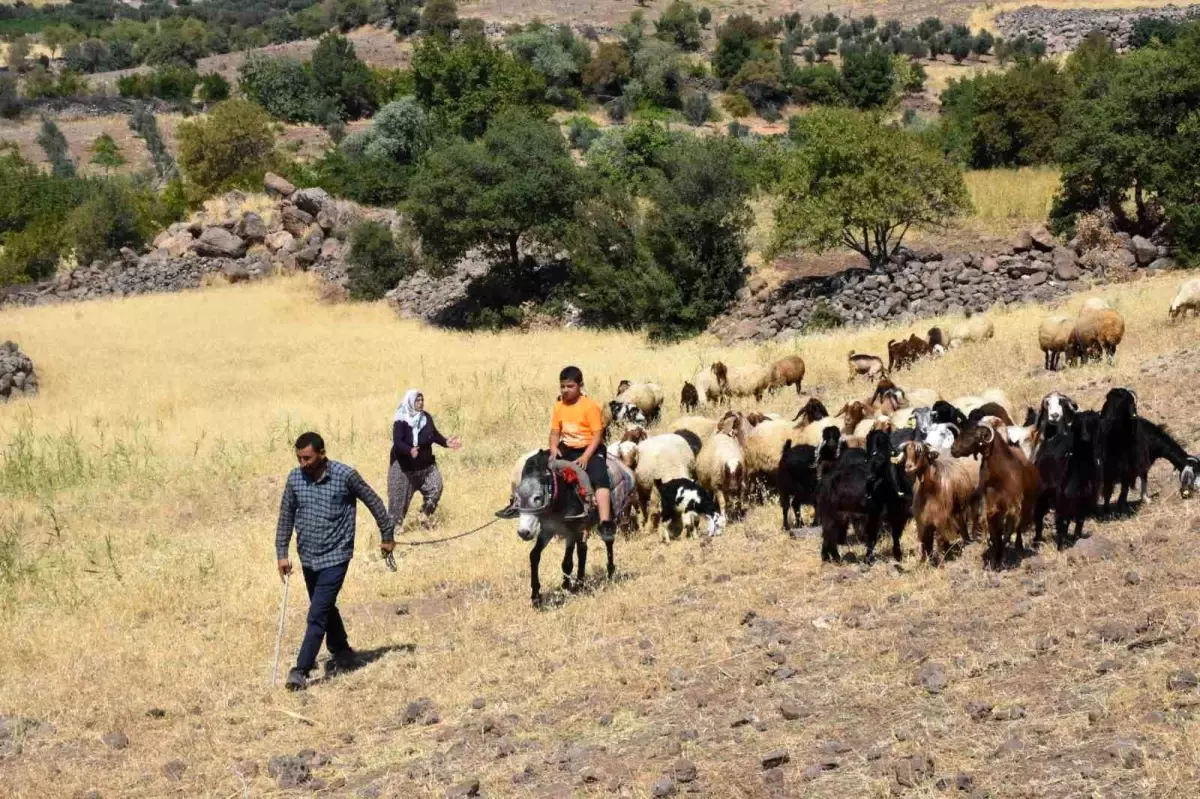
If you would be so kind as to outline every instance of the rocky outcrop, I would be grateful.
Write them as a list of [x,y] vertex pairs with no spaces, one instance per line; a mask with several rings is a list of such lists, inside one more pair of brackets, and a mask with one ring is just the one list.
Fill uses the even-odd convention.
[[217,274],[234,284],[281,272],[312,270],[331,280],[345,282],[345,238],[351,226],[361,219],[375,219],[398,229],[399,217],[394,211],[371,209],[334,199],[321,189],[297,190],[278,176],[267,175],[268,200],[234,191],[210,203],[189,221],[173,224],[155,238],[148,252],[140,254],[125,249],[118,260],[75,268],[39,285],[11,287],[0,293],[0,305],[37,305],[129,295],[179,291],[198,287]]
[[23,396],[32,396],[38,394],[38,382],[33,363],[11,340],[0,343],[0,403]]
[[1134,23],[1140,18],[1161,18],[1178,22],[1200,17],[1200,5],[1100,10],[1083,8],[1075,9],[1054,9],[1031,5],[998,14],[995,18],[995,26],[1003,37],[1010,40],[1022,34],[1030,39],[1040,39],[1046,43],[1047,51],[1051,55],[1073,51],[1093,31],[1099,31],[1105,35],[1117,50],[1123,52],[1130,47]]
[[434,277],[422,270],[401,281],[398,286],[385,296],[389,304],[402,318],[418,318],[431,322],[440,322],[447,311],[465,299],[471,283],[489,272],[488,262],[478,254],[472,253],[460,261],[450,273],[441,277]]
[[786,339],[828,324],[865,324],[984,310],[1013,303],[1050,301],[1109,278],[1116,272],[1140,267],[1169,268],[1174,265],[1167,248],[1137,237],[1120,239],[1124,245],[1112,251],[1092,251],[1081,258],[1073,246],[1061,244],[1042,228],[1018,233],[1006,250],[988,255],[952,255],[901,249],[894,260],[879,270],[853,269],[825,277],[795,279],[773,289],[761,278],[753,279],[740,292],[735,307],[712,323],[709,330],[725,341]]

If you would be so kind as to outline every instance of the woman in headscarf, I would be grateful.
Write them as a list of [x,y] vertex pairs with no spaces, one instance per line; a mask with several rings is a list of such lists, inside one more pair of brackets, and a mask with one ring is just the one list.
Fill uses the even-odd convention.
[[427,522],[436,509],[443,489],[443,482],[432,451],[433,443],[456,451],[463,445],[457,437],[446,438],[437,430],[432,416],[424,411],[424,398],[420,391],[411,388],[405,394],[393,417],[393,443],[388,479],[389,511],[399,532],[414,494],[419,491],[423,498],[421,513]]

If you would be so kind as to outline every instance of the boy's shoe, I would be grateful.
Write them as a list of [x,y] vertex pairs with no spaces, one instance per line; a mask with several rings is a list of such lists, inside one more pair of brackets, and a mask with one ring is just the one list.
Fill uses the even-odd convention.
[[502,519],[516,519],[520,514],[518,510],[514,504],[510,503],[509,505],[499,511],[495,512],[495,516]]
[[614,541],[616,536],[616,530],[615,523],[611,521],[607,521],[601,522],[598,529],[598,533],[601,540],[607,543]]
[[292,668],[289,672],[285,681],[285,688],[289,691],[293,692],[306,690],[307,686],[307,678],[303,671],[297,668]]
[[564,514],[564,520],[578,520],[587,519],[589,515],[589,512],[587,508],[582,508],[579,512]]

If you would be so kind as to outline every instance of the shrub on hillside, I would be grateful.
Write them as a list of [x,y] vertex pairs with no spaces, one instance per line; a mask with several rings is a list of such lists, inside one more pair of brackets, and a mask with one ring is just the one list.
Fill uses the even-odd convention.
[[655,23],[656,34],[659,38],[672,43],[681,49],[691,51],[698,50],[702,42],[701,24],[695,8],[686,0],[673,0],[662,13]]
[[54,177],[67,178],[75,176],[75,165],[70,155],[67,141],[64,135],[55,123],[47,117],[43,117],[40,131],[36,139],[38,144],[44,152],[51,166],[51,173]]
[[247,101],[235,99],[216,104],[206,118],[184,122],[178,129],[179,161],[193,197],[198,200],[228,188],[259,185],[266,170],[270,167],[274,151],[274,124],[262,108]]
[[407,241],[398,241],[388,226],[379,222],[367,220],[358,223],[351,229],[347,288],[351,299],[371,301],[382,299],[386,293],[396,287],[399,281],[416,270],[416,259],[411,246]]
[[187,104],[191,103],[196,87],[200,82],[200,77],[194,69],[175,66],[165,66],[148,73],[136,73],[120,77],[117,82],[118,90],[122,97],[137,99],[147,99],[154,98]]
[[115,180],[99,183],[93,196],[66,216],[65,238],[72,245],[78,263],[85,264],[114,255],[123,247],[140,248],[155,231],[155,220],[138,205],[146,200],[138,196],[131,186]]
[[206,73],[200,80],[199,96],[200,100],[207,105],[223,101],[229,98],[231,88],[229,83],[220,73]]

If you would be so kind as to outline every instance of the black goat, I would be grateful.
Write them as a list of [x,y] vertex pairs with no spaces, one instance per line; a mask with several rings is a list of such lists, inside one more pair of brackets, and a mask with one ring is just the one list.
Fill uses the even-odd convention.
[[702,439],[695,433],[689,430],[683,429],[674,432],[686,441],[691,449],[694,455],[698,454],[703,445]]
[[783,517],[783,530],[789,530],[788,522],[789,508],[795,515],[797,527],[801,522],[800,508],[802,504],[810,505],[815,511],[819,484],[817,464],[817,449],[810,445],[794,445],[788,440],[783,445],[780,463],[777,473],[777,486]]
[[1100,456],[1102,479],[1102,493],[1105,513],[1109,511],[1114,484],[1121,486],[1116,507],[1119,513],[1129,513],[1128,494],[1136,479],[1148,469],[1148,464],[1143,467],[1148,457],[1141,428],[1137,423],[1137,397],[1131,389],[1115,388],[1108,392],[1100,414]]
[[821,401],[814,397],[809,399],[805,405],[801,408],[793,418],[793,422],[799,421],[803,416],[808,424],[827,418],[829,415],[828,411]]
[[1036,427],[1039,440],[1043,442],[1053,437],[1059,433],[1070,429],[1074,418],[1079,410],[1078,405],[1071,398],[1057,391],[1053,391],[1043,397],[1036,415],[1034,423]]
[[1141,485],[1140,498],[1144,502],[1146,497],[1148,472],[1151,466],[1159,459],[1167,459],[1179,474],[1181,496],[1186,499],[1197,489],[1197,476],[1200,472],[1200,458],[1190,456],[1176,440],[1161,426],[1153,423],[1143,417],[1138,417],[1136,421],[1139,430],[1142,449],[1138,454],[1136,467]]
[[898,488],[890,455],[891,450],[888,433],[881,431],[870,431],[866,450],[847,448],[842,451],[833,467],[823,476],[818,494],[817,512],[822,528],[822,561],[840,561],[839,545],[845,545],[848,528],[853,523],[857,534],[866,547],[866,560],[874,560],[874,550],[882,523],[886,521],[890,525],[893,541],[893,558],[901,560],[900,538],[911,511],[911,497],[906,497]]
[[1055,511],[1056,544],[1060,550],[1065,546],[1069,525],[1075,522],[1075,539],[1081,538],[1084,519],[1093,513],[1100,482],[1099,445],[1101,418],[1095,411],[1084,411],[1075,415],[1069,429],[1041,444],[1035,460],[1042,482],[1042,487],[1035,513],[1035,544],[1042,540],[1045,514],[1051,509]]
[[681,390],[681,399],[680,401],[681,409],[685,414],[694,411],[699,403],[699,396],[696,388],[691,382],[685,382]]
[[986,417],[997,417],[1007,426],[1013,426],[1013,422],[1008,412],[1004,407],[997,403],[991,402],[987,402],[970,412],[967,417],[968,426],[973,426],[978,424],[980,420]]
[[966,428],[968,420],[966,416],[957,408],[944,400],[937,400],[932,407],[932,412],[930,421],[934,423],[953,424],[957,426],[960,430]]

